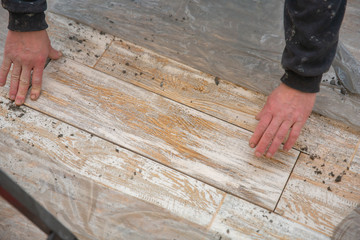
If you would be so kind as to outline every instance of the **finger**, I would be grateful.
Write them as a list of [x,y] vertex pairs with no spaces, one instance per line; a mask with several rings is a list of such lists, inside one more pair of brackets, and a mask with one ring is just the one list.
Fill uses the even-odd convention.
[[267,152],[266,157],[271,158],[275,153],[278,149],[286,137],[288,132],[292,125],[292,122],[288,121],[284,121],[281,125],[274,139],[273,139],[272,143]]
[[272,115],[270,114],[263,116],[260,121],[256,127],[255,131],[251,138],[249,142],[250,147],[254,148],[257,145],[263,134],[269,125],[272,119]]
[[31,75],[31,67],[27,66],[24,66],[22,70],[20,78],[18,91],[16,97],[15,104],[18,105],[22,105],[25,101],[26,96],[29,88]]
[[37,100],[40,95],[42,83],[42,79],[43,73],[44,68],[42,67],[35,67],[33,73],[32,79],[31,96],[31,100]]
[[50,46],[49,57],[51,59],[55,60],[59,59],[62,55],[62,54],[61,52],[56,50]]
[[6,57],[5,56],[1,66],[0,71],[0,86],[4,86],[6,82],[8,74],[10,70],[11,66],[12,63],[10,59]]
[[19,84],[19,80],[22,68],[20,64],[14,63],[14,65],[11,73],[10,84],[9,96],[11,100],[15,100],[17,93]]
[[288,151],[292,148],[300,134],[302,128],[304,124],[305,123],[300,122],[296,122],[293,126],[291,131],[289,137],[284,145],[283,149],[286,151]]
[[277,119],[273,118],[273,119],[263,135],[262,136],[256,148],[255,155],[258,157],[262,156],[265,152],[267,148],[272,141],[280,126],[282,122],[282,120],[278,118]]

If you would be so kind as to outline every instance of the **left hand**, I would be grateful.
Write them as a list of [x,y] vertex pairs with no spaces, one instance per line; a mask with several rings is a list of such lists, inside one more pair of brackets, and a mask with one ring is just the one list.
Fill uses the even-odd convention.
[[255,153],[256,157],[262,157],[266,152],[266,157],[271,158],[278,149],[290,130],[290,134],[283,148],[286,151],[290,150],[295,143],[299,135],[302,128],[310,115],[316,99],[316,93],[305,93],[289,87],[281,82],[280,86],[275,89],[268,98],[266,103],[261,112],[256,116],[256,120],[260,120],[253,135],[250,140],[249,143],[252,148],[256,147]]
[[0,69],[0,86],[4,86],[6,82],[8,74],[12,65],[13,65],[10,82],[9,96],[11,100],[15,100],[15,105],[21,105],[24,103],[31,81],[32,87],[30,99],[35,100],[39,98],[41,89],[43,70],[48,57],[52,59],[57,59],[61,57],[61,53],[52,48],[46,30],[27,32],[17,32],[9,30],[7,36],[5,47],[3,62]]

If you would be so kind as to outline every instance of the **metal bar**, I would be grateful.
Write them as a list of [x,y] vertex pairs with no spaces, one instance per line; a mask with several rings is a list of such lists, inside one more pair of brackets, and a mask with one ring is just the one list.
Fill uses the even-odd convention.
[[58,240],[77,240],[77,238],[63,225],[52,215],[34,199],[28,194],[16,183],[0,169],[0,195],[13,206],[31,221],[42,230],[45,234],[49,235],[50,239]]

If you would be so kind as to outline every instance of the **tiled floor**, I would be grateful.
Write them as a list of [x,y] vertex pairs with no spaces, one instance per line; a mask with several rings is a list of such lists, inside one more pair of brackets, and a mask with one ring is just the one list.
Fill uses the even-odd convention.
[[[271,159],[256,159],[247,144],[256,124],[254,117],[265,102],[265,96],[242,88],[227,81],[196,70],[136,45],[49,12],[48,19],[53,46],[64,53],[64,58],[49,63],[45,70],[42,96],[37,102],[28,99],[25,106],[16,109],[6,97],[7,87],[1,89],[0,106],[0,166],[81,239],[324,239],[328,239],[337,224],[360,202],[359,141],[360,133],[342,124],[314,114],[309,119],[295,148],[288,153],[280,152]],[[2,201],[0,216],[0,239],[33,239],[41,234],[29,223]],[[28,234],[20,233],[26,227]]]

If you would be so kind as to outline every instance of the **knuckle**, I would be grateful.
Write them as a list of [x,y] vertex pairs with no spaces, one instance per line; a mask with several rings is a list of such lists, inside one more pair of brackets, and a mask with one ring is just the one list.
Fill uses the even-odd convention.
[[44,65],[47,59],[45,56],[38,56],[35,60],[37,64],[43,65],[43,63]]
[[278,134],[276,137],[277,140],[281,142],[285,137],[285,135],[283,134]]
[[20,77],[20,83],[24,84],[28,84],[29,82],[30,81],[26,78],[22,77]]
[[263,130],[262,131],[266,129],[267,127],[268,126],[264,123],[259,123],[259,129]]
[[2,64],[0,69],[2,70],[0,71],[7,72],[8,71],[8,67],[3,64]]
[[26,66],[30,64],[30,59],[26,57],[21,57],[19,63],[20,61],[21,65],[25,65]]
[[272,139],[273,137],[273,133],[271,132],[266,132],[264,135],[265,138],[268,139]]
[[20,76],[17,74],[12,74],[11,77],[11,82],[17,82],[19,80]]
[[41,83],[41,79],[39,78],[32,78],[32,84],[36,85],[40,85]]

